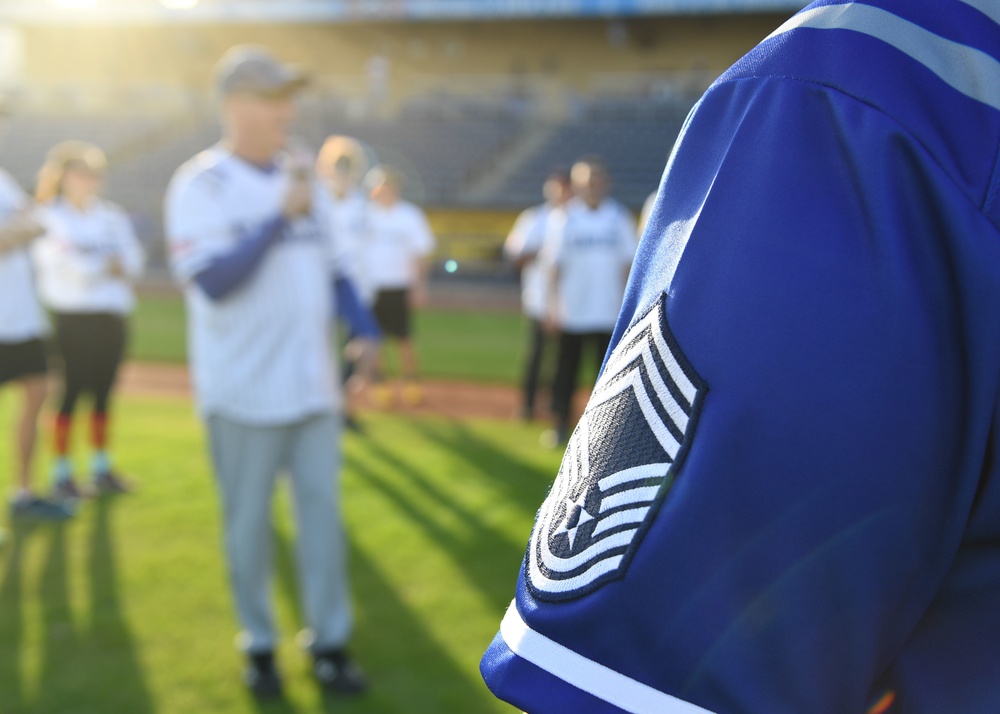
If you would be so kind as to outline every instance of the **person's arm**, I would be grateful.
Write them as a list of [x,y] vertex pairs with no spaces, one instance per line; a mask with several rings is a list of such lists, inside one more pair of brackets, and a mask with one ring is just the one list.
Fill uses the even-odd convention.
[[14,214],[0,225],[0,255],[15,250],[26,247],[45,233],[45,228],[36,218],[26,211],[22,211]]
[[547,206],[539,208],[532,216],[530,222],[526,227],[524,241],[521,254],[521,261],[522,267],[530,264],[537,260],[544,244],[549,219],[554,211]]
[[412,272],[414,276],[414,281],[410,291],[410,301],[413,308],[422,308],[427,306],[429,298],[428,286],[428,282],[430,267],[430,262],[428,258],[419,256],[413,258],[412,265]]
[[109,274],[113,274],[114,259],[104,252],[86,250],[72,239],[68,233],[71,228],[64,222],[55,217],[48,207],[41,207],[37,209],[38,219],[46,232],[31,245],[32,256],[39,271],[55,280],[81,286],[94,285],[106,279]]
[[517,268],[522,269],[536,258],[540,246],[533,239],[533,232],[539,222],[536,218],[537,209],[531,207],[520,214],[503,245],[503,254],[505,258],[513,263]]
[[[839,714],[866,711],[880,678],[901,687],[930,687],[974,638],[996,662],[995,629],[984,637],[958,625],[963,607],[978,605],[995,628],[997,620],[984,569],[967,572],[952,598],[937,605],[983,491],[995,416],[1000,343],[996,337],[998,230],[932,154],[892,118],[840,92],[789,78],[721,82],[699,103],[680,140],[635,267],[609,359],[534,528],[512,605],[481,666],[488,684],[499,697],[533,714],[638,712]],[[956,690],[943,698],[958,701],[961,677],[948,675]]]
[[567,224],[567,212],[563,209],[551,215],[545,224],[545,235],[537,258],[545,276],[545,299],[546,307],[543,317],[544,329],[550,333],[557,333],[561,326],[560,314],[561,304],[560,291],[565,245],[565,235]]
[[221,179],[203,174],[186,177],[182,171],[169,188],[165,205],[165,214],[171,266],[174,276],[183,284],[195,284],[212,301],[220,301],[231,295],[254,275],[270,250],[281,238],[288,221],[309,212],[312,203],[311,186],[305,181],[293,181],[285,198],[281,211],[260,221],[234,242],[230,235],[230,225],[221,212],[217,197],[217,184]]
[[231,294],[247,281],[256,271],[272,246],[279,240],[286,225],[286,219],[280,214],[260,223],[241,238],[235,245],[225,252],[213,256],[202,269],[193,276],[194,281],[210,299],[217,301],[222,300]]
[[116,206],[110,206],[109,210],[114,212],[115,227],[118,244],[118,251],[114,258],[114,268],[111,272],[132,282],[137,281],[142,275],[145,264],[145,252],[137,237],[131,220],[125,212]]
[[353,280],[345,275],[336,275],[333,288],[336,315],[348,325],[352,336],[370,340],[381,340],[382,332],[372,311],[361,298],[360,294]]
[[435,240],[429,224],[423,212],[418,208],[414,207],[412,231],[410,235],[412,254],[414,283],[411,287],[410,296],[412,306],[418,308],[426,307],[428,303],[428,281],[430,269],[430,258],[435,248]]

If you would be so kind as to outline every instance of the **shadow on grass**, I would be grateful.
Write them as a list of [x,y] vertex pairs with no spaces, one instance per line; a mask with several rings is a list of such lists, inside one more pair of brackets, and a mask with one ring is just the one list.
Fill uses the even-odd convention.
[[361,697],[347,698],[328,696],[323,698],[323,711],[332,714],[439,714],[445,712],[488,712],[488,704],[492,699],[476,673],[464,670],[438,642],[435,636],[424,623],[425,616],[406,603],[397,590],[380,572],[378,562],[353,546],[350,553],[351,576],[355,595],[358,628],[351,647],[371,679],[371,689]]
[[[522,541],[500,532],[484,522],[480,513],[463,505],[439,482],[433,481],[412,462],[401,457],[385,444],[369,439],[368,455],[376,457],[384,463],[392,477],[353,458],[348,465],[368,485],[393,502],[399,510],[416,523],[436,542],[442,551],[449,554],[459,563],[466,574],[499,613],[505,610],[513,594],[514,585],[529,535],[526,529]],[[433,422],[415,421],[409,426],[424,439],[465,462],[469,473],[490,480],[506,499],[531,514],[537,511],[555,475],[544,468],[521,460],[458,422]],[[416,506],[396,481],[397,477],[447,509],[463,523],[472,536],[459,539]]]
[[[513,596],[512,568],[505,568],[503,564],[520,561],[524,549],[513,547],[498,534],[474,520],[466,523],[474,535],[470,538],[456,539],[453,532],[443,527],[420,508],[414,505],[409,496],[387,477],[363,464],[352,464],[352,468],[365,481],[366,485],[380,493],[437,544],[439,550],[456,561],[469,580],[498,612],[502,612]],[[402,462],[390,457],[386,460],[400,474],[423,486],[422,476],[418,472]]]
[[[491,441],[484,439],[459,421],[439,422],[415,421],[411,427],[426,439],[452,454],[461,458],[471,467],[494,483],[509,499],[531,514],[536,513],[556,476],[556,469],[550,470],[521,460]],[[529,536],[525,532],[525,544]]]
[[7,564],[0,590],[0,712],[23,712],[26,698],[21,670],[21,651],[23,635],[23,584],[24,552],[29,539],[38,531],[15,521],[6,548]]
[[[350,553],[350,569],[358,626],[349,646],[371,679],[371,690],[358,698],[321,694],[321,711],[336,714],[438,714],[442,712],[474,712],[483,710],[483,702],[491,699],[484,685],[461,670],[422,622],[423,616],[407,605],[364,553],[352,547]],[[298,580],[296,574],[293,544],[287,534],[276,530],[276,574],[279,592],[291,601],[294,613],[300,613]],[[253,710],[262,714],[295,714],[301,710],[288,700],[252,702]],[[282,667],[287,676],[296,664],[287,661]]]
[[[5,639],[2,660],[2,691],[13,687],[19,700],[17,706],[4,706],[2,711],[71,714],[103,714],[109,712],[127,712],[131,714],[152,714],[154,707],[129,627],[122,614],[111,520],[111,501],[98,501],[87,562],[89,612],[83,627],[73,613],[68,564],[68,540],[73,526],[55,524],[17,532],[2,591],[3,614],[0,618],[0,636]],[[42,625],[40,639],[41,663],[35,700],[27,701],[20,664],[23,642],[23,586],[20,582],[23,565],[20,555],[25,538],[36,535],[48,538],[48,550],[38,585],[37,597],[40,605]]]

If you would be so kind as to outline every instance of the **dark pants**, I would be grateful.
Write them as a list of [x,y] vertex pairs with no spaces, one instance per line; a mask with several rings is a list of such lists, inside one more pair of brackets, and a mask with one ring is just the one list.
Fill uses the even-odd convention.
[[602,362],[609,346],[612,333],[576,333],[560,332],[559,339],[557,368],[553,388],[553,412],[556,419],[557,429],[563,437],[568,436],[572,406],[573,396],[576,389],[581,359],[584,349],[589,345],[599,365]]
[[388,336],[400,340],[410,339],[411,329],[410,291],[408,287],[399,289],[379,290],[376,295],[372,311],[382,331]]
[[523,380],[523,411],[525,417],[530,417],[534,411],[543,357],[548,340],[543,321],[536,319],[532,319],[529,324],[528,345],[528,351]]
[[90,395],[94,401],[93,409],[97,413],[107,413],[110,396],[125,349],[127,328],[125,319],[117,315],[100,313],[58,313],[56,317],[56,338],[64,365],[65,382],[60,414],[67,416],[72,415],[78,398],[83,395]]

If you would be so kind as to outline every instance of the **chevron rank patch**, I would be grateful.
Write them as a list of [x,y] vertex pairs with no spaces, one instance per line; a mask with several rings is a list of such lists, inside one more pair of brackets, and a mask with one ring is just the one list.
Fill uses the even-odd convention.
[[665,298],[662,294],[647,313],[626,333],[610,357],[586,409],[569,442],[557,479],[539,512],[525,561],[526,582],[535,598],[544,601],[558,601],[579,598],[609,582],[623,577],[673,480],[688,449],[707,387],[681,352],[666,323]]

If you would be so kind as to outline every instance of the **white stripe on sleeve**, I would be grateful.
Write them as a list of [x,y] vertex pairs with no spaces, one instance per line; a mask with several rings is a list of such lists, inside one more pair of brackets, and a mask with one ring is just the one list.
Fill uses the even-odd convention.
[[[861,33],[882,41],[907,55],[927,68],[956,91],[1000,110],[1000,62],[980,50],[947,39],[882,9],[859,3],[818,7],[796,15],[771,34],[768,39],[801,28],[824,30],[847,30]],[[992,8],[991,17],[996,19],[1000,14],[990,2],[963,0],[981,10]]]
[[632,714],[713,714],[710,711],[657,690],[582,656],[533,630],[524,622],[517,610],[516,603],[512,602],[501,624],[501,634],[505,642],[514,654],[573,686]]

